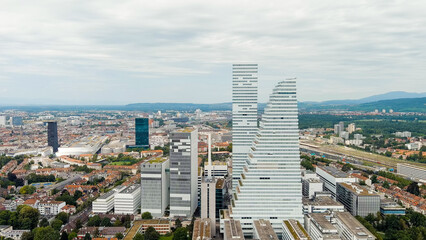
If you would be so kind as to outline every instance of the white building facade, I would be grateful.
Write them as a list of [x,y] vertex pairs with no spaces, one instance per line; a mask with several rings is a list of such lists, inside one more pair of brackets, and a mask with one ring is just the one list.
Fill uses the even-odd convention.
[[136,214],[141,205],[141,189],[140,184],[135,184],[125,188],[116,194],[114,200],[114,213],[117,214]]
[[263,115],[258,132],[248,155],[248,163],[244,168],[234,194],[234,198],[231,203],[231,217],[240,221],[243,227],[244,235],[250,236],[253,231],[253,220],[263,219],[269,220],[278,236],[282,235],[282,220],[293,219],[303,223],[302,202],[302,190],[299,145],[298,112],[296,93],[296,80],[283,80],[275,87]]
[[257,125],[258,77],[257,78],[258,70],[258,64],[233,64],[232,97],[233,104],[232,105],[232,131],[233,153],[232,157],[233,177],[233,191],[238,183],[240,176],[243,171],[243,168],[247,161],[247,155],[249,152],[252,142],[257,131]]

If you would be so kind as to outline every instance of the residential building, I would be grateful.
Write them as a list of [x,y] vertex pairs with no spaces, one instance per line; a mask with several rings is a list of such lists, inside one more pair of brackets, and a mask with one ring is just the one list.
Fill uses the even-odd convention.
[[243,170],[243,168],[247,161],[247,154],[248,154],[257,129],[257,120],[258,112],[257,114],[258,89],[258,79],[257,75],[258,71],[258,64],[233,64],[232,75],[232,125],[232,135],[233,151],[232,160],[233,176],[232,186],[234,192]]
[[197,206],[197,196],[198,186],[197,182],[198,178],[198,130],[194,128],[187,128],[179,130],[170,133],[171,144],[170,147],[170,216],[175,217],[179,216],[191,218]]
[[196,219],[193,226],[193,231],[192,240],[211,240],[214,235],[211,225],[215,224],[215,222],[212,222],[210,218],[203,218],[199,219]]
[[357,178],[352,177],[347,173],[330,166],[317,166],[316,168],[316,172],[320,179],[324,184],[324,190],[329,191],[331,194],[333,199],[336,199],[336,187],[337,183],[342,182],[352,183],[357,182]]
[[48,146],[50,146],[53,148],[53,152],[56,153],[58,150],[59,145],[58,143],[58,139],[57,122],[55,121],[51,121],[47,122],[48,129],[47,134],[48,142]]
[[302,205],[302,190],[299,145],[298,112],[296,93],[296,80],[290,79],[279,82],[274,89],[263,115],[258,132],[248,155],[248,163],[244,168],[234,194],[231,204],[231,216],[236,220],[240,220],[243,227],[243,232],[247,237],[253,234],[253,220],[262,219],[269,220],[278,236],[282,235],[282,221],[286,219],[293,219],[303,222]]
[[149,212],[155,217],[163,217],[165,209],[169,206],[170,200],[170,186],[169,159],[165,157],[156,157],[147,161],[141,165],[141,212]]
[[141,189],[140,184],[135,184],[125,188],[116,194],[114,198],[114,213],[117,214],[136,214],[141,205]]
[[376,239],[374,235],[367,229],[354,217],[348,212],[335,212],[334,215],[334,220],[336,224],[335,225],[342,240],[372,240]]
[[0,127],[3,127],[7,125],[7,120],[6,116],[0,116]]
[[299,221],[292,219],[288,219],[290,220],[284,220],[282,224],[282,240],[310,240],[310,238],[308,234],[304,228]]
[[67,204],[63,201],[53,201],[47,200],[49,201],[40,201],[37,205],[37,207],[40,213],[40,215],[47,215],[51,216],[52,215],[56,215],[61,212],[61,209]]
[[369,214],[375,214],[380,211],[380,196],[364,188],[358,184],[354,183],[349,184],[347,183],[337,183],[337,191],[336,189],[337,200],[344,205],[346,210],[354,216],[360,216],[365,217]]
[[331,221],[331,217],[329,213],[311,213],[306,215],[305,216],[305,228],[312,240],[339,240],[341,239],[338,233],[338,232],[337,228],[333,225]]
[[270,221],[262,219],[258,219],[260,220],[254,220],[253,223],[253,239],[264,240],[279,240],[279,239],[271,225]]
[[336,211],[343,212],[344,210],[344,205],[332,199],[331,197],[327,196],[316,196],[313,200],[303,198],[303,210],[304,214],[313,213],[323,213],[329,211]]
[[397,165],[397,170],[398,174],[400,174],[409,177],[415,178],[422,182],[426,182],[426,168],[409,164],[399,163]]
[[347,132],[350,134],[356,130],[355,123],[352,123],[348,124]]
[[147,118],[136,118],[135,121],[135,142],[136,146],[147,147],[149,147],[149,119]]

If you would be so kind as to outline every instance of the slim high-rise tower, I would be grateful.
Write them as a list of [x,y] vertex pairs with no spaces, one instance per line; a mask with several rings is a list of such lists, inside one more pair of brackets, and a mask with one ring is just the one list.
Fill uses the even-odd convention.
[[135,121],[135,144],[136,146],[149,147],[149,119],[147,118],[136,118]]
[[181,216],[191,218],[197,207],[198,199],[198,130],[193,128],[185,128],[171,133],[170,136],[170,216],[172,217]]
[[266,107],[257,133],[249,152],[247,165],[243,167],[243,172],[236,188],[231,206],[231,216],[236,220],[240,220],[243,227],[244,235],[251,236],[253,227],[253,220],[266,219],[270,221],[277,235],[282,236],[282,221],[286,219],[295,219],[303,224],[302,201],[302,191],[299,146],[298,111],[296,93],[296,80],[285,80],[278,83],[274,90]]
[[257,79],[258,68],[258,64],[233,64],[233,69],[232,76],[233,74],[232,101],[233,101],[232,108],[232,141],[233,145],[232,168],[232,178],[233,191],[236,187],[244,166],[247,160],[247,155],[251,146],[251,144],[257,130],[257,104],[258,96],[257,98],[258,77]]
[[48,124],[48,129],[47,133],[48,141],[48,146],[51,146],[53,149],[53,151],[55,154],[58,150],[59,145],[58,143],[58,139],[57,122],[55,121],[50,121],[46,124]]

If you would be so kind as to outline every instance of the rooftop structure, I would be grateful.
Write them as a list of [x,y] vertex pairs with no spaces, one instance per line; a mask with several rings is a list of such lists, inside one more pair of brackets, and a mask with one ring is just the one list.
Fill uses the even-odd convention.
[[375,236],[369,231],[357,220],[348,212],[336,212],[334,213],[336,224],[336,228],[338,229],[339,235],[343,240],[374,240]]
[[224,240],[245,240],[241,225],[240,221],[231,219],[232,220],[226,220],[224,223]]
[[97,152],[102,146],[108,138],[107,136],[90,136],[77,140],[75,140],[58,148],[58,152],[56,154],[57,156],[72,155],[93,154]]
[[289,220],[284,220],[282,224],[282,239],[285,240],[309,240],[311,239],[306,231],[301,224],[297,220],[291,219]]
[[254,220],[253,223],[254,228],[253,229],[253,237],[254,239],[265,240],[279,240],[279,239],[271,225],[270,221],[262,219],[258,219],[260,220]]
[[313,213],[305,215],[305,228],[312,239],[313,240],[338,240],[342,239],[339,236],[337,228],[330,221],[331,217],[329,213]]
[[303,199],[303,206],[304,212],[305,214],[310,213],[322,213],[328,211],[344,211],[344,205],[334,200],[330,197],[326,196],[319,196],[311,200],[306,198]]
[[426,183],[426,167],[417,166],[409,164],[399,163],[397,165],[397,172],[402,175],[413,178],[417,179],[422,182],[425,183]]
[[208,218],[203,218],[201,219],[196,219],[194,223],[193,230],[193,234],[192,239],[195,240],[208,240],[212,239],[211,225],[212,223],[210,219]]

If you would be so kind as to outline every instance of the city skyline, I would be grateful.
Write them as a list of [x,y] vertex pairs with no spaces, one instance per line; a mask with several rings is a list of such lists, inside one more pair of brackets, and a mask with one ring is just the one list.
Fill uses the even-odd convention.
[[299,77],[300,101],[316,101],[365,97],[374,94],[398,90],[416,92],[426,88],[426,83],[422,78],[425,74],[424,40],[426,19],[422,10],[425,3],[421,1],[401,2],[366,2],[338,3],[331,1],[291,3],[287,2],[277,2],[244,4],[244,11],[234,12],[243,3],[219,1],[207,4],[190,1],[178,3],[158,2],[154,3],[131,1],[122,3],[94,1],[90,4],[44,2],[21,4],[12,1],[4,3],[0,16],[1,21],[0,42],[3,47],[0,51],[0,103],[5,104],[123,104],[141,102],[195,102],[206,103],[229,102],[231,98],[231,88],[228,78],[233,62],[245,61],[259,63],[263,83],[259,87],[259,102],[265,102],[274,83],[287,77]]

